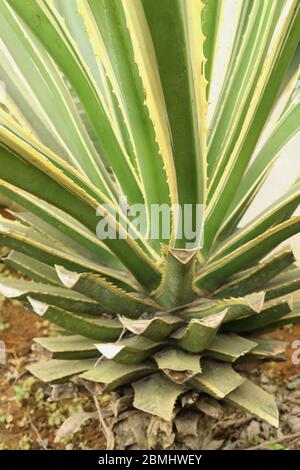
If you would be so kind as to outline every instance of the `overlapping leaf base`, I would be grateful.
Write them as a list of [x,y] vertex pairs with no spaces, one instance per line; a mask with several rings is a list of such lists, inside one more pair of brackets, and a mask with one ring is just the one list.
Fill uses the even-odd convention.
[[[294,265],[294,257],[291,250],[284,250],[242,274],[234,277],[207,297],[197,298],[185,305],[169,308],[160,306],[153,298],[167,297],[168,286],[164,280],[153,294],[151,299],[113,288],[112,297],[103,298],[101,279],[93,274],[79,274],[57,267],[56,272],[65,285],[58,287],[32,281],[9,279],[1,279],[0,292],[8,297],[21,300],[37,314],[62,326],[69,333],[58,337],[36,338],[36,344],[50,355],[51,359],[31,365],[28,369],[41,380],[54,384],[79,375],[81,380],[99,383],[102,391],[109,392],[125,385],[132,385],[134,392],[134,407],[171,421],[174,405],[179,395],[191,389],[206,393],[219,400],[224,400],[250,412],[273,425],[278,426],[278,414],[275,398],[252,383],[236,371],[236,365],[248,359],[260,359],[283,360],[286,344],[280,341],[262,339],[259,334],[285,324],[300,322],[300,303],[297,299],[297,269]],[[273,259],[287,261],[279,263],[283,272],[264,285],[264,291],[250,292],[257,287],[257,274],[273,272]],[[230,297],[220,298],[220,292],[228,290],[228,286],[234,286],[236,293],[248,293],[243,297]],[[112,307],[116,301],[121,301],[118,313],[112,313]],[[111,305],[110,312],[104,312],[104,304]],[[121,312],[123,298],[125,311],[129,316]],[[194,272],[194,262],[189,267]],[[177,263],[183,263],[179,256]],[[174,263],[174,251],[171,255]]]

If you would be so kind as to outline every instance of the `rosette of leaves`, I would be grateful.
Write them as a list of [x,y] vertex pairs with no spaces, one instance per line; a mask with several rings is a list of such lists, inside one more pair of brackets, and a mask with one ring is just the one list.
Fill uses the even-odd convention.
[[[284,146],[300,129],[300,110],[296,56],[300,27],[300,1],[246,0],[241,3],[227,65],[212,116],[208,123],[207,113],[215,77],[214,67],[225,0],[52,0],[0,0],[0,77],[7,89],[0,111],[0,193],[18,205],[14,220],[0,219],[0,244],[11,249],[2,261],[25,275],[23,279],[1,278],[1,294],[22,301],[30,310],[66,330],[70,334],[35,340],[53,356],[50,360],[30,366],[31,372],[48,383],[63,382],[74,376],[99,384],[104,392],[132,384],[135,408],[170,420],[176,399],[191,388],[242,408],[277,426],[278,414],[274,397],[239,374],[237,365],[248,358],[281,360],[286,344],[261,338],[261,334],[283,325],[300,322],[300,305],[295,294],[300,287],[300,272],[291,249],[280,245],[300,230],[300,217],[292,216],[300,200],[299,178],[273,204],[240,229],[240,222]],[[119,210],[119,197],[126,197],[129,205],[142,204],[146,207],[147,234],[151,232],[151,207],[155,205],[205,207],[203,244],[187,248],[188,238],[178,236],[178,220],[173,212],[170,236],[154,240],[141,234],[130,213]],[[96,235],[97,223],[104,221],[118,236],[101,239]],[[128,236],[124,236],[125,226],[130,228]],[[272,129],[266,126],[272,116]]]

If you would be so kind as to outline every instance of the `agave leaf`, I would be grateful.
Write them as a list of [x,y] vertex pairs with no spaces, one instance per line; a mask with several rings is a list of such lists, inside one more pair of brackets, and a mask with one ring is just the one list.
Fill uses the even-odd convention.
[[[133,151],[127,127],[124,121],[124,117],[119,109],[114,92],[103,67],[103,62],[99,60],[99,37],[95,34],[95,24],[90,23],[86,26],[84,21],[82,12],[83,8],[87,9],[86,2],[75,0],[71,0],[67,3],[62,0],[55,0],[55,6],[64,19],[66,25],[74,40],[77,44],[81,54],[85,61],[95,81],[102,96],[103,105],[113,125],[116,134],[126,150],[133,164],[135,163],[131,154]],[[103,61],[103,53],[101,58]]]
[[[286,75],[284,82],[282,85],[281,93],[281,97],[283,101],[281,111],[282,116],[293,102],[293,98],[299,94],[299,88],[297,83],[299,76],[300,72],[299,65],[299,48],[297,48],[287,74]],[[291,90],[294,90],[295,94],[293,96],[290,94]]]
[[260,313],[263,307],[265,299],[265,293],[264,291],[260,291],[262,292],[253,293],[245,296],[244,298],[247,302],[250,307],[257,313]]
[[34,313],[50,321],[75,334],[80,334],[92,339],[99,341],[112,341],[118,339],[122,331],[122,326],[118,321],[105,318],[97,318],[89,316],[82,316],[56,307],[50,306],[37,300],[28,297],[29,307],[31,307]]
[[15,66],[16,54],[14,59],[7,49],[3,47],[0,52],[0,72],[1,78],[5,84],[6,88],[6,95],[2,104],[5,104],[5,108],[2,107],[1,110],[13,117],[22,127],[41,139],[41,141],[55,152],[61,154],[62,158],[68,159],[68,156],[58,141],[51,127],[45,126],[45,115],[42,108],[36,100],[29,92],[29,87],[25,80],[24,76],[20,76],[14,68],[13,65]]
[[196,389],[207,393],[217,399],[222,399],[242,384],[246,380],[233,370],[230,364],[222,363],[209,360],[203,360],[202,365],[202,373],[196,376],[188,382],[188,385]]
[[[115,233],[122,231],[120,225],[116,223],[113,216],[99,204],[100,203],[87,193],[82,191],[80,187],[73,181],[68,178],[51,163],[33,148],[24,146],[21,141],[17,139],[0,127],[1,141],[12,146],[15,152],[19,152],[20,158],[3,147],[0,147],[1,177],[6,181],[26,191],[27,190],[34,195],[42,198],[47,202],[64,211],[86,226],[90,230],[94,231],[98,223],[96,211],[101,209],[102,213],[105,214],[108,225],[112,227]],[[152,273],[148,279],[147,271],[148,270],[145,263],[147,256],[133,239],[129,237],[115,239],[109,238],[104,239],[107,245],[115,253],[121,249],[122,253],[118,255],[121,261],[125,257],[128,261],[124,263],[129,269],[128,262],[134,270],[138,269],[137,258],[141,257],[140,262],[140,267],[143,272],[143,281],[153,279],[150,283],[153,287],[153,280],[156,279],[154,284],[158,283],[160,278],[159,271],[149,259]],[[127,258],[125,246],[122,248],[123,243],[127,246],[131,252],[131,256]],[[61,161],[60,164],[65,168],[66,164]],[[74,176],[74,171],[71,167],[72,173]],[[31,164],[26,164],[27,160]],[[26,173],[26,178],[22,177]],[[79,178],[75,171],[75,175]]]
[[226,362],[234,362],[241,357],[253,351],[257,344],[255,340],[246,339],[234,334],[218,334],[203,353],[204,356],[212,357],[212,358]]
[[300,228],[300,217],[294,217],[289,220],[278,225],[273,228],[268,230],[263,234],[248,242],[243,245],[224,257],[211,263],[200,272],[196,280],[196,284],[198,288],[211,291],[220,285],[225,279],[239,271],[248,267],[253,263],[262,258],[274,248],[291,236],[299,232]]
[[51,60],[46,52],[17,16],[11,10],[6,2],[1,2],[1,24],[2,38],[14,59],[18,71],[15,75],[17,79],[11,84],[11,69],[5,82],[9,90],[13,87],[12,93],[21,109],[45,144],[60,154],[64,153],[72,164],[81,171],[104,193],[112,199],[116,194],[112,179],[93,145],[77,111],[70,92],[60,73]]
[[247,379],[243,383],[226,397],[225,401],[246,411],[269,423],[273,426],[278,427],[279,425],[279,416],[275,398]]
[[83,105],[101,146],[104,156],[110,164],[130,203],[142,203],[141,192],[128,156],[124,153],[112,127],[102,102],[100,93],[95,82],[92,77],[85,61],[67,29],[64,24],[63,20],[53,5],[50,9],[47,5],[30,0],[25,10],[18,1],[9,3],[20,16],[31,30],[39,39],[52,58],[64,73],[75,90]]
[[16,251],[12,250],[9,254],[0,259],[3,263],[35,281],[53,285],[60,286],[61,284],[59,279],[56,273],[55,269],[28,256]]
[[292,296],[288,296],[280,298],[265,303],[264,308],[256,318],[250,317],[238,320],[228,323],[223,327],[224,331],[241,332],[250,332],[258,330],[267,326],[271,325],[278,320],[288,314],[292,311]]
[[[170,204],[168,178],[165,169],[170,168],[170,163],[173,164],[171,151],[168,157],[168,164],[165,166],[156,142],[155,128],[146,105],[150,98],[147,95],[150,90],[143,80],[144,76],[145,58],[152,60],[151,67],[158,67],[155,61],[148,52],[152,45],[142,7],[138,2],[111,0],[89,0],[86,6],[83,1],[79,10],[90,35],[94,34],[91,42],[98,40],[98,49],[101,54],[105,71],[114,90],[131,138],[139,176],[142,183],[142,189],[149,216],[151,210],[151,206],[155,204]],[[165,137],[168,149],[171,150],[171,146],[167,123],[163,126],[167,133]],[[156,87],[159,91],[159,77],[157,72],[152,71],[153,76],[156,76]],[[159,239],[156,243],[159,250]],[[96,25],[92,31],[92,24]],[[144,46],[144,51],[139,50]],[[163,119],[164,113],[159,119]]]
[[69,271],[61,266],[56,266],[57,273],[64,286],[81,293],[95,300],[106,309],[110,312],[115,313],[121,312],[131,318],[136,318],[146,312],[157,310],[158,305],[150,299],[142,296],[135,296],[124,291],[102,277],[94,274],[85,273],[81,274]]
[[217,1],[211,0],[204,0],[204,8],[201,19],[203,32],[207,39],[204,42],[204,55],[206,59],[205,66],[205,77],[208,83],[206,92],[207,100],[210,94],[210,89],[216,55],[217,47],[219,36],[220,26],[222,19],[222,10],[224,7],[224,2],[221,0]]
[[[4,180],[38,197],[44,192],[43,200],[59,208],[79,222],[82,222],[85,228],[95,233],[96,227],[101,218],[97,220],[95,216],[99,217],[105,215],[107,224],[110,229],[119,234],[119,239],[127,240],[124,236],[123,227],[134,237],[135,241],[130,237],[131,243],[138,245],[153,257],[159,259],[158,255],[144,237],[129,220],[127,212],[123,210],[121,202],[119,197],[118,204],[111,204],[111,200],[73,167],[52,152],[46,147],[30,133],[21,128],[11,116],[9,119],[3,119],[3,114],[0,109],[2,143],[10,148],[12,152],[16,152],[27,161],[41,169],[46,170],[46,174],[57,180],[61,183],[61,178],[64,174],[69,180],[64,181],[63,186],[68,187],[73,195],[78,198],[83,198],[90,208],[85,208],[85,215],[80,211],[75,211],[74,208],[64,205],[64,198],[58,198],[56,194],[48,194],[42,186],[37,186],[30,180],[29,190],[27,179],[18,178],[18,172],[14,173],[15,177],[11,179],[9,170],[5,172],[5,177],[1,175]],[[110,245],[112,240],[111,237],[105,237],[105,243]],[[95,220],[91,227],[87,221],[91,217]],[[105,205],[114,210],[108,213]],[[49,163],[55,166],[50,172]],[[36,170],[32,176],[37,178]],[[84,222],[82,216],[88,216]],[[92,209],[94,215],[88,213]],[[2,158],[8,155],[1,155]],[[98,235],[101,231],[99,228]],[[18,163],[20,167],[20,161]]]
[[[103,203],[103,198],[108,201],[111,201],[105,195],[75,168],[69,163],[43,144],[34,134],[27,129],[20,126],[20,124],[11,116],[0,107],[0,113],[1,131],[5,137],[3,137],[3,142],[10,143],[9,147],[20,150],[20,142],[25,143],[28,149],[33,149],[39,153],[39,155],[51,162],[56,168],[60,170],[69,178],[73,181],[81,188],[87,191],[88,194],[98,200],[98,197]],[[23,146],[23,151],[25,150]]]
[[[225,71],[225,75],[222,81],[221,87],[211,120],[209,127],[209,143],[210,143],[213,132],[216,128],[216,124],[221,115],[220,111],[224,104],[225,95],[228,91],[230,81],[233,75],[233,71],[237,64],[237,56],[241,49],[242,43],[246,34],[249,18],[251,10],[254,5],[253,0],[245,0],[241,3],[241,7],[239,13],[238,20],[236,29],[230,52],[229,60]],[[211,1],[211,4],[216,3],[216,2]]]
[[143,363],[139,364],[121,364],[105,359],[104,359],[95,367],[91,368],[80,376],[82,379],[103,384],[104,388],[108,392],[146,376],[153,373],[157,370],[150,364]]
[[49,383],[54,383],[65,382],[71,377],[89,369],[95,365],[95,359],[69,360],[50,359],[52,360],[38,362],[27,367],[30,372],[41,381]]
[[154,341],[161,341],[165,339],[183,323],[182,319],[170,314],[162,314],[164,315],[154,317],[150,319],[131,319],[120,315],[119,319],[122,324],[126,329],[135,334],[144,336]]
[[[229,158],[229,153],[232,149],[237,138],[254,92],[256,83],[262,69],[269,45],[282,5],[268,0],[265,2],[255,2],[250,12],[244,33],[244,37],[240,45],[240,50],[236,51],[235,62],[235,66],[231,68],[232,74],[227,83],[227,89],[223,96],[223,100],[218,110],[220,115],[214,123],[214,131],[212,135],[208,155],[210,187],[210,199],[228,162]],[[228,126],[224,125],[227,121]]]
[[[64,251],[73,254],[78,254],[83,257],[90,261],[99,262],[100,266],[102,264],[106,265],[110,263],[104,263],[102,258],[102,260],[97,260],[97,257],[83,247],[78,246],[73,240],[46,222],[41,218],[30,212],[15,212],[9,211],[13,218],[26,226],[33,228],[39,235],[52,242]],[[99,253],[100,251],[102,247],[99,247]],[[107,253],[109,257],[109,252],[107,252]]]
[[254,342],[258,344],[248,353],[247,357],[256,359],[259,358],[268,358],[272,359],[281,354],[285,353],[288,343],[283,341],[264,339],[251,337],[251,340],[256,341]]
[[181,328],[171,335],[171,338],[174,340],[175,344],[179,346],[185,350],[193,353],[197,353],[207,348],[214,338],[224,319],[227,311],[226,310],[221,312],[208,316],[202,319],[194,319],[190,320],[187,326]]
[[[124,285],[121,279],[128,285],[126,278],[120,271],[108,268],[102,265],[89,260],[79,255],[65,251],[50,239],[29,227],[0,217],[0,244],[12,248],[51,266],[55,264],[63,264],[66,268],[76,270],[80,272],[90,272],[101,273],[108,279],[115,280],[117,284]],[[132,284],[130,289],[134,288]],[[130,284],[130,279],[127,278]]]
[[[91,258],[95,261],[114,267],[115,263],[115,257],[110,253],[102,242],[94,235],[68,215],[51,206],[43,201],[20,189],[0,179],[0,193],[4,195],[29,211],[31,217],[30,221],[27,214],[27,220],[30,224],[34,223],[39,228],[43,231],[47,230],[47,234],[51,233],[55,238],[62,241],[64,245],[70,248],[74,248],[78,254]],[[21,216],[18,212],[15,216]]]
[[[35,135],[35,134],[31,126],[22,112],[18,107],[15,100],[12,96],[13,96],[13,92],[7,92],[6,95],[2,101],[1,112],[3,111],[21,125],[25,129]],[[7,76],[3,69],[1,67],[1,75],[6,82]],[[3,61],[3,58],[7,65],[7,60],[4,59],[2,50],[0,54]],[[14,79],[14,73],[12,69],[9,70],[13,73],[11,75]]]
[[[234,296],[232,297],[242,296],[258,290],[265,285],[276,276],[290,266],[295,262],[295,257],[292,250],[284,250],[272,256],[244,273],[242,273],[231,281],[221,287],[214,293],[214,297],[221,298]],[[268,295],[266,292],[266,299],[269,299]]]
[[[222,170],[217,188],[208,206],[205,230],[205,239],[207,247],[211,245],[220,227],[221,223],[226,217],[227,209],[238,187],[242,177],[248,165],[258,139],[273,107],[273,104],[285,75],[299,42],[298,33],[300,25],[300,4],[295,0],[291,4],[287,14],[266,57],[261,74],[257,82],[249,83],[249,89],[255,83],[255,90],[245,116],[239,129],[238,138],[230,154],[226,169]],[[274,2],[263,2],[264,6],[271,3],[273,8],[278,8],[278,4],[274,5]],[[234,133],[234,128],[229,127],[230,131]],[[227,127],[229,121],[225,120]],[[238,115],[233,117],[238,120]],[[234,87],[238,88],[234,82]],[[275,28],[276,23],[272,26]]]
[[263,306],[265,295],[263,291],[246,296],[243,298],[234,298],[218,300],[207,300],[199,303],[199,304],[182,311],[180,314],[185,320],[190,319],[204,318],[214,313],[217,313],[226,310],[227,312],[223,321],[223,324],[239,318],[243,318],[254,315],[260,312]]
[[179,310],[178,315],[185,320],[197,319],[198,318],[203,318],[213,313],[224,310],[224,306],[219,303],[218,301],[212,300],[208,298],[203,298],[198,301],[197,300],[189,307]]
[[159,368],[164,370],[167,369],[174,371],[184,372],[185,371],[191,371],[195,373],[201,373],[201,369],[200,360],[201,356],[197,354],[191,354],[181,350],[172,348],[168,348],[157,352],[153,355],[153,357]]
[[[236,227],[262,185],[280,154],[280,150],[296,135],[300,127],[299,120],[300,106],[295,99],[294,102],[276,124],[272,132],[249,167],[229,207],[226,218],[220,229],[220,238],[226,236],[226,234],[233,232]],[[266,215],[271,215],[273,219],[282,213],[285,209],[285,204],[293,205],[288,193],[276,201],[276,203],[270,207],[274,210],[269,214],[267,210],[262,214]],[[294,91],[293,89],[290,96],[294,96]],[[255,220],[259,223],[259,218]],[[298,197],[296,193],[295,199]]]
[[[205,141],[206,135],[206,81],[202,65],[204,61],[204,35],[201,29],[201,17],[204,6],[201,2],[194,1],[184,2],[177,0],[161,0],[159,10],[153,0],[141,0],[154,46],[172,137],[173,158],[176,171],[178,202],[182,208],[184,204],[192,204],[193,218],[197,215],[196,204],[205,204],[206,190],[206,145]],[[176,248],[185,248],[185,243],[190,241],[183,234],[182,238],[177,237]],[[189,53],[185,54],[187,45]]]
[[285,272],[276,277],[267,285],[266,290],[266,300],[271,300],[275,298],[283,296],[298,290],[300,289],[300,268],[295,268],[297,269],[292,269]]
[[[163,91],[161,85],[157,61],[150,33],[143,10],[142,2],[134,2],[123,0],[122,6],[126,19],[126,23],[130,36],[134,59],[143,86],[142,95],[144,100],[144,104],[147,108],[150,120],[152,121],[155,138],[155,142],[158,146],[158,152],[164,164],[163,179],[166,175],[169,192],[169,197],[172,204],[177,203],[177,186],[175,168],[173,159],[172,140],[169,125],[169,117],[167,113]],[[159,168],[161,164],[160,157],[158,162],[153,164]],[[161,175],[156,175],[157,180],[161,183]],[[170,236],[173,238],[173,231]],[[163,189],[164,185],[160,187]]]
[[103,312],[103,308],[97,302],[93,301],[82,294],[71,291],[63,288],[30,281],[15,279],[11,279],[4,277],[0,277],[0,293],[6,297],[11,299],[26,300],[28,296],[41,302],[44,302],[72,312],[89,315],[99,316]]
[[197,375],[197,372],[192,371],[188,370],[182,371],[177,371],[169,369],[164,369],[163,371],[166,376],[174,383],[176,384],[183,385],[187,383],[190,380]]
[[137,364],[142,362],[156,351],[163,347],[164,343],[158,342],[154,342],[145,337],[139,336],[134,336],[128,338],[122,339],[115,343],[97,343],[96,346],[97,348],[106,358],[122,364]]
[[[129,235],[130,244],[136,244],[152,259],[159,261],[160,257],[150,244],[130,221],[127,213],[122,206],[122,199],[118,201],[119,205],[111,204],[110,200],[72,167],[55,154],[45,147],[37,140],[33,139],[31,134],[23,134],[23,130],[13,121],[14,125],[7,126],[3,125],[2,134],[2,139],[25,159],[38,167],[42,167],[50,176],[61,183],[60,177],[64,174],[69,179],[62,184],[70,188],[74,198],[83,197],[85,201],[90,207],[85,209],[90,223],[82,219],[83,214],[64,204],[63,194],[61,199],[47,193],[41,199],[42,186],[38,187],[31,181],[29,187],[27,180],[18,179],[18,172],[13,179],[8,172],[1,176],[6,182],[1,190],[9,191],[10,199],[19,198],[18,190],[23,189],[32,195],[43,200],[38,206],[36,199],[26,198],[22,192],[23,199],[22,204],[28,205],[30,211],[34,205],[34,212],[40,211],[42,206],[43,217],[47,217],[49,222],[61,222],[54,209],[50,212],[51,205],[62,211],[63,218],[70,222],[72,226],[77,225],[87,233],[97,233],[97,241],[99,236],[107,246],[111,244],[111,237],[103,237],[102,232],[111,230],[120,239],[127,240],[124,233],[124,229],[134,237],[134,241]],[[97,228],[102,216],[106,217],[103,230]],[[52,173],[46,163],[54,165]],[[74,238],[74,230],[69,230],[69,234]],[[31,177],[37,178],[36,170]],[[45,178],[40,173],[39,178]],[[48,212],[45,216],[45,206]],[[88,215],[92,209],[93,214]],[[26,143],[26,148],[21,144]],[[91,226],[91,218],[94,219]],[[106,211],[107,205],[110,210]],[[5,158],[6,154],[0,157]]]
[[276,319],[274,317],[273,321],[255,330],[255,334],[263,334],[276,329],[280,328],[285,325],[294,325],[300,323],[300,305],[297,301],[293,307],[293,310],[289,313]]
[[68,336],[46,337],[35,338],[34,341],[41,347],[47,351],[51,354],[51,358],[56,359],[77,359],[90,358],[95,357],[95,363],[98,355],[99,357],[99,353],[95,345],[94,341],[82,336],[78,335],[72,335]]
[[[212,255],[211,260],[217,259],[231,252],[241,246],[245,243],[264,233],[268,229],[278,223],[280,223],[288,219],[292,216],[298,205],[300,200],[300,184],[298,180],[296,180],[285,194],[279,198],[265,210],[252,220],[243,228],[228,238],[217,248],[216,253]],[[224,236],[222,232],[221,237]]]
[[188,389],[185,386],[176,384],[170,381],[166,376],[159,374],[154,374],[150,376],[133,383],[134,393],[134,407],[143,411],[160,417],[168,421],[172,420],[173,409],[178,396]]
[[197,252],[196,250],[167,249],[165,246],[165,258],[163,275],[160,285],[153,295],[157,302],[165,307],[171,308],[189,303],[195,298],[195,294],[193,290],[193,286],[194,270]]

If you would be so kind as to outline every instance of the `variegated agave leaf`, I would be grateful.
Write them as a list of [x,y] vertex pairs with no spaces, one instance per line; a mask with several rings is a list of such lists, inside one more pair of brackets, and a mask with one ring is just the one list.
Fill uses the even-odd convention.
[[[29,370],[40,379],[53,384],[80,375],[80,380],[97,383],[100,390],[110,391],[132,384],[135,408],[171,421],[177,397],[190,389],[233,404],[274,425],[278,425],[278,414],[273,397],[237,373],[237,365],[249,359],[282,359],[285,343],[260,338],[259,334],[287,324],[300,322],[300,305],[296,293],[300,288],[300,272],[294,252],[281,244],[300,231],[300,216],[292,216],[300,201],[299,176],[282,196],[242,228],[237,227],[283,148],[300,129],[299,70],[290,69],[300,37],[300,1],[255,0],[242,2],[218,98],[212,104],[218,45],[224,12],[228,7],[226,0],[27,0],[0,1],[0,79],[6,86],[6,98],[0,106],[0,193],[17,205],[12,221],[0,217],[0,244],[10,250],[1,261],[24,277],[0,278],[0,294],[24,303],[33,313],[59,325],[68,335],[36,339],[37,346],[50,354],[50,360],[29,366]],[[201,204],[204,208],[201,229],[197,226],[195,244],[180,226],[180,209],[189,204],[195,217]],[[170,207],[170,230],[151,237],[155,228],[151,213],[154,205]],[[136,222],[132,208],[141,203],[145,209],[145,231]],[[267,122],[275,123],[260,142]],[[208,120],[208,105],[212,105],[212,117]],[[280,105],[279,119],[272,111]]]

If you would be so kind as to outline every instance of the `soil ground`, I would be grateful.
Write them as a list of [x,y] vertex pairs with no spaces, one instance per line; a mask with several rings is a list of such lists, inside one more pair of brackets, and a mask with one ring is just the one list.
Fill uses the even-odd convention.
[[56,431],[69,415],[83,410],[95,412],[95,405],[92,398],[85,393],[72,393],[70,397],[64,398],[57,401],[51,401],[50,389],[33,378],[26,370],[26,365],[36,359],[31,351],[33,337],[47,335],[50,327],[47,321],[42,321],[25,310],[21,305],[5,300],[0,308],[0,338],[6,345],[7,360],[5,365],[0,365],[0,450],[9,449],[95,449],[105,448],[105,442],[100,425],[95,426],[95,421],[89,421],[76,433],[58,443],[54,443]]

